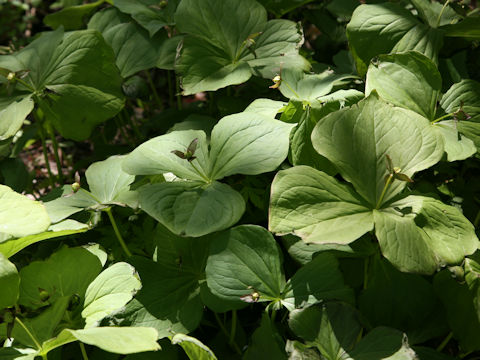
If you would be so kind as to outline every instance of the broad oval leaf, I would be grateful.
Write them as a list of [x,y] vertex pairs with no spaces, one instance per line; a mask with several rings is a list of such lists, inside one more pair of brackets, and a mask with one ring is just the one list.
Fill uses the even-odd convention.
[[[112,156],[103,161],[93,163],[86,170],[85,175],[92,195],[102,204],[117,204],[124,205],[127,198],[134,198],[133,192],[129,189],[136,177],[123,171],[122,166],[125,156]],[[130,201],[126,201],[132,205]]]
[[446,265],[460,263],[466,255],[470,255],[477,250],[479,243],[473,226],[461,213],[457,208],[446,205],[436,199],[419,196],[409,196],[390,204],[388,208],[374,211],[375,230],[383,255],[401,271],[429,274]]
[[412,110],[432,121],[435,115],[437,101],[441,90],[441,85],[442,81],[441,76],[435,65],[429,58],[422,54],[415,51],[410,51],[405,53],[386,55],[382,55],[370,65],[367,75],[366,86],[366,95],[368,96],[372,90],[376,90],[380,97],[397,106]]
[[281,252],[273,236],[265,229],[259,226],[251,225],[243,225],[228,230],[219,234],[212,242],[210,246],[210,254],[207,261],[206,270],[206,277],[208,286],[213,294],[233,303],[265,301],[277,301],[281,299],[281,294],[285,281],[281,265]]
[[100,320],[118,310],[131,300],[136,292],[141,288],[141,283],[138,277],[135,273],[135,269],[127,263],[119,262],[106,269],[95,278],[89,285],[85,293],[84,308],[82,312],[82,317],[84,317],[86,322],[85,328],[95,326]]
[[[208,147],[205,132],[198,130],[187,130],[183,131],[174,131],[168,134],[154,138],[142,144],[125,157],[123,164],[123,168],[127,173],[135,175],[145,175],[160,174],[170,172],[181,178],[193,180],[205,181],[208,173]],[[190,144],[194,139],[198,139],[197,148],[195,154],[196,159],[191,162],[181,158],[171,151],[185,152]],[[201,172],[196,172],[194,166]]]
[[0,253],[0,287],[2,290],[0,293],[0,310],[10,307],[16,304],[19,294],[20,276],[19,278],[18,272],[15,265],[8,260],[4,255]]
[[0,97],[0,140],[5,140],[15,135],[22,126],[24,121],[33,109],[34,103],[30,95],[22,98],[5,98]]
[[235,224],[241,217],[245,210],[245,202],[241,194],[234,190],[230,186],[217,182],[205,185],[193,182],[179,181],[177,182],[163,183],[151,185],[146,185],[139,189],[139,203],[141,208],[175,234],[186,236],[197,237],[225,229]]
[[371,211],[368,206],[355,192],[349,185],[341,183],[334,178],[322,172],[306,166],[297,166],[289,169],[280,171],[276,176],[272,184],[272,189],[269,216],[269,230],[279,235],[292,233],[300,237],[306,242],[331,243],[338,243],[347,244],[355,240],[367,232],[373,229],[373,219]]
[[44,206],[39,202],[30,199],[25,196],[15,192],[10,188],[4,185],[0,185],[0,233],[7,234],[16,237],[21,237],[30,235],[40,233],[46,230],[50,224],[50,219]]
[[172,344],[176,345],[180,345],[184,350],[188,357],[192,360],[217,360],[217,358],[211,349],[209,348],[196,338],[183,334],[178,333],[173,336],[171,340]]
[[287,156],[289,143],[289,134],[293,126],[263,115],[254,114],[250,112],[245,112],[224,117],[214,128],[211,135],[210,166],[210,178],[216,180],[234,174],[254,175],[275,170]]
[[355,59],[358,73],[362,76],[366,73],[368,64],[373,57],[381,54],[411,50],[416,50],[435,61],[443,40],[443,34],[441,30],[431,28],[427,25],[423,24],[414,17],[411,12],[395,3],[381,3],[379,4],[362,4],[356,8],[347,27],[347,34],[350,49]]
[[372,93],[369,97],[353,106],[330,114],[320,120],[313,131],[312,136],[312,142],[315,150],[335,164],[343,178],[352,183],[358,193],[369,203],[372,208],[380,207],[404,189],[406,182],[402,181],[393,181],[379,205],[385,184],[385,176],[389,173],[387,169],[387,154],[392,161],[394,167],[400,168],[402,173],[411,178],[415,172],[426,169],[439,161],[444,151],[444,141],[440,134],[432,130],[427,119],[411,111],[393,106],[378,99],[377,93]]

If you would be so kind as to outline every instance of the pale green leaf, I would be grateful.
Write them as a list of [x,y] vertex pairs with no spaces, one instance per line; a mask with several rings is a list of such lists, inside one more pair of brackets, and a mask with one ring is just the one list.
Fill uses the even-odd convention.
[[41,202],[35,201],[30,199],[25,196],[15,192],[7,186],[0,185],[0,232],[6,234],[16,237],[22,237],[43,232],[47,229],[50,224],[50,219],[45,208]]
[[342,184],[334,178],[322,172],[306,166],[297,166],[287,170],[283,170],[278,173],[273,181],[269,217],[269,230],[279,235],[293,233],[308,242],[327,243],[338,243],[347,244],[355,240],[365,233],[373,229],[373,219],[371,211],[368,206],[355,192],[349,185]]
[[245,202],[242,196],[229,186],[218,182],[214,182],[206,185],[193,182],[179,181],[175,182],[146,185],[139,189],[139,204],[144,211],[161,223],[174,233],[179,235],[197,237],[213,232],[225,229],[235,224],[241,217],[245,210]]
[[275,118],[276,114],[280,112],[288,104],[282,101],[278,101],[266,98],[258,98],[248,105],[244,112],[251,112],[272,118]]
[[415,172],[428,168],[439,161],[444,151],[444,144],[441,135],[433,131],[427,119],[411,111],[393,106],[378,99],[376,93],[372,93],[369,97],[350,108],[342,109],[326,116],[318,122],[312,134],[312,142],[315,149],[322,155],[335,164],[343,178],[352,183],[358,193],[369,203],[372,208],[380,206],[401,192],[407,186],[405,181],[394,181],[386,192],[381,204],[377,204],[385,185],[385,177],[388,173],[386,154],[391,158],[394,166],[400,168],[402,173],[412,178]]
[[[137,175],[145,175],[160,174],[170,172],[181,178],[187,179],[204,181],[208,173],[209,166],[208,159],[208,147],[205,132],[196,130],[188,130],[184,131],[174,131],[168,134],[156,137],[140,145],[126,157],[123,163],[123,170],[130,174]],[[194,139],[198,139],[197,147],[194,155],[196,158],[192,163],[175,155],[172,151],[177,150],[182,152],[186,151],[189,145]],[[194,166],[202,173],[196,173]]]
[[196,338],[183,334],[175,334],[171,339],[172,344],[181,346],[191,360],[217,360],[217,358],[211,349],[209,348]]
[[275,170],[287,156],[289,143],[289,134],[293,126],[265,116],[248,112],[225,116],[214,128],[211,135],[210,166],[210,179],[218,179],[235,174],[255,175],[266,172]]
[[366,72],[371,59],[378,55],[393,52],[416,50],[435,61],[443,40],[443,31],[431,28],[417,20],[412,13],[395,3],[381,3],[379,4],[362,4],[356,8],[347,27],[347,34],[349,41],[349,46],[355,59],[358,73],[363,76]]
[[121,262],[113,265],[105,270],[93,280],[88,287],[85,294],[84,309],[81,316],[85,318],[86,323],[85,327],[91,327],[105,317],[117,311],[132,299],[137,290],[141,289],[141,283],[135,273],[135,269],[130,265],[126,263]]
[[366,95],[368,96],[372,90],[376,90],[380,97],[393,104],[414,111],[432,121],[435,115],[437,101],[441,90],[441,76],[435,65],[428,57],[415,51],[410,51],[405,53],[379,56],[377,61],[373,62],[370,66],[367,74],[366,87]]
[[440,132],[444,140],[445,147],[445,151],[447,154],[447,160],[450,161],[464,160],[475,154],[477,152],[477,148],[474,142],[469,138],[461,134],[460,133],[457,128],[457,123],[452,120],[450,121],[442,121],[434,124],[434,129]]
[[207,261],[206,272],[207,284],[213,294],[233,303],[241,303],[243,296],[243,301],[254,302],[259,302],[280,300],[285,281],[281,265],[281,255],[279,247],[271,234],[264,228],[254,225],[243,225],[228,230],[218,235],[210,245],[210,254]]
[[446,205],[436,199],[419,196],[410,196],[390,204],[388,208],[374,211],[375,230],[383,255],[401,271],[429,274],[446,265],[460,263],[466,255],[470,255],[478,248],[479,242],[475,234],[474,227],[461,213],[457,208]]
[[7,103],[4,104],[3,99],[0,99],[1,102],[0,107],[0,140],[4,140],[9,138],[15,135],[22,126],[24,121],[28,115],[33,109],[34,105],[33,101],[30,95],[18,100],[14,98],[11,102],[7,100]]
[[18,272],[14,264],[9,261],[4,255],[0,253],[0,287],[2,290],[0,293],[0,310],[15,305],[17,301],[19,293],[19,289],[20,279]]
[[126,156],[116,156],[112,156],[105,160],[91,164],[86,170],[85,175],[92,195],[102,204],[118,204],[123,205],[121,200],[131,193],[130,186],[135,179],[135,176],[127,173],[122,169],[122,164]]

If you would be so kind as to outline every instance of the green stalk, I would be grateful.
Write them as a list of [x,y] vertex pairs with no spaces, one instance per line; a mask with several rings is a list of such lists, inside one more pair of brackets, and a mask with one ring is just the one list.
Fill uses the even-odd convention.
[[387,190],[391,183],[394,175],[390,174],[386,182],[380,197],[376,205],[376,208],[374,209],[379,209],[380,206],[382,202]]
[[151,76],[149,71],[147,70],[145,71],[147,79],[147,80],[152,91],[155,101],[159,107],[159,109],[163,109],[163,105],[160,98],[159,97],[157,91],[155,87]]
[[237,324],[237,314],[236,310],[232,310],[232,319],[231,330],[230,335],[229,344],[233,344],[235,341],[236,330]]
[[22,79],[15,77],[15,81],[17,81],[21,84],[28,88],[31,92],[35,93],[36,92],[35,89]]
[[112,213],[111,208],[107,208],[105,211],[107,212],[109,218],[117,238],[122,248],[128,257],[132,257],[132,254],[128,248],[121,235],[117,226],[116,222]]
[[366,257],[364,263],[364,280],[363,289],[365,290],[367,288],[368,282],[368,270],[370,259],[370,257]]
[[84,360],[89,360],[88,356],[86,352],[86,349],[83,343],[81,342],[79,342],[79,344],[81,351],[83,359]]
[[178,110],[182,110],[182,97],[180,89],[180,81],[179,77],[176,77],[176,90],[177,104],[177,108]]
[[42,150],[48,173],[49,177],[50,184],[53,188],[55,185],[55,183],[53,174],[51,170],[50,163],[48,158],[48,154],[46,145],[45,134],[42,123],[38,122],[39,135],[40,135],[42,146]]
[[436,27],[438,27],[440,23],[441,19],[442,16],[445,9],[448,4],[449,4],[450,0],[447,0],[443,6],[439,15],[436,22]]
[[136,123],[128,113],[125,107],[124,107],[122,111],[122,114],[126,120],[131,126],[138,139],[142,141],[143,137]]
[[[214,312],[214,315],[217,322],[221,330],[226,337],[228,339],[230,335],[229,334],[223,323],[219,317],[217,313]],[[229,344],[237,354],[241,355],[242,353],[235,341],[231,342],[233,343],[229,343]]]
[[42,348],[39,342],[38,341],[25,325],[18,317],[15,317],[15,321],[21,326],[32,340],[39,351]]
[[174,107],[174,91],[172,81],[172,71],[167,70],[166,72],[167,78],[168,87],[169,95],[169,107],[172,108]]
[[58,180],[60,184],[63,184],[64,178],[63,179],[62,165],[59,154],[58,147],[58,143],[56,139],[55,133],[52,127],[49,125],[47,129],[49,135],[52,142],[53,147],[54,151],[54,155],[57,167],[58,173]]
[[450,332],[441,343],[437,348],[436,350],[439,352],[441,352],[451,339],[453,336],[453,332]]
[[450,113],[448,114],[447,114],[443,116],[432,121],[431,124],[434,124],[446,118],[452,117],[455,113]]

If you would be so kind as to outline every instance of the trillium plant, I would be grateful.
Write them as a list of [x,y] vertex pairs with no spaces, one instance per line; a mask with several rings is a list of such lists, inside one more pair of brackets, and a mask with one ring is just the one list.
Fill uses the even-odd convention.
[[1,1],[0,38],[0,343],[0,360],[110,359],[130,360],[177,359],[447,360],[480,358],[480,244],[476,231],[480,223],[480,12],[476,1],[415,0],[374,2],[351,0],[113,0],[35,1]]

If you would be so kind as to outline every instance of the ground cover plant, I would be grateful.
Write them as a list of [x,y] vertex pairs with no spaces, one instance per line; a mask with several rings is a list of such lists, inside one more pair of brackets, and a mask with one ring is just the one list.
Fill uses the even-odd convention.
[[477,229],[480,223],[480,12],[476,1],[238,0],[120,0],[0,1],[2,37],[0,55],[0,359],[145,359],[236,359],[421,360],[480,359],[480,256]]

